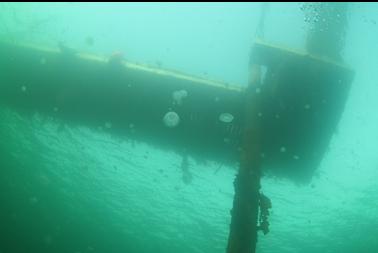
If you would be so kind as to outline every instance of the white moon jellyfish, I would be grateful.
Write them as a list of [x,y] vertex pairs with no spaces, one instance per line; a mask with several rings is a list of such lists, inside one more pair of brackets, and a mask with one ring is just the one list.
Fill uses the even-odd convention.
[[172,95],[172,97],[174,101],[176,104],[181,105],[183,101],[188,95],[187,91],[185,90],[180,90],[178,91],[174,91]]
[[170,128],[174,128],[175,127],[179,124],[180,120],[179,116],[176,112],[170,111],[171,112],[167,112],[163,118],[163,121],[166,126]]
[[38,202],[38,198],[34,196],[29,198],[29,203],[33,205],[37,204]]
[[41,58],[40,60],[40,64],[43,65],[45,65],[47,61],[46,60],[45,58]]
[[219,120],[225,123],[231,123],[233,121],[234,117],[232,114],[228,113],[222,113],[221,115],[220,113]]

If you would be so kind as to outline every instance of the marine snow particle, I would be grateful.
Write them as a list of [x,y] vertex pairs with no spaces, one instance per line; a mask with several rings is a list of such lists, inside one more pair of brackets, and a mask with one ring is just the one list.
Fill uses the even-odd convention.
[[166,126],[170,128],[174,128],[175,127],[179,124],[180,120],[179,116],[176,112],[172,111],[168,112],[167,112],[163,118],[163,121]]

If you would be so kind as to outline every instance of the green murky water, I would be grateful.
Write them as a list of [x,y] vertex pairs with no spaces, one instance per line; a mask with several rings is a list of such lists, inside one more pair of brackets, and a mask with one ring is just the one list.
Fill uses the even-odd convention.
[[[230,213],[234,194],[233,181],[238,165],[224,164],[215,160],[198,160],[189,155],[183,171],[183,157],[178,153],[112,133],[112,122],[107,122],[97,127],[78,125],[39,111],[20,111],[2,101],[0,111],[0,252],[60,252],[64,253],[105,252],[155,252],[206,253],[225,252],[231,218]],[[300,185],[286,178],[267,176],[262,179],[262,187],[273,203],[270,219],[270,233],[265,236],[259,234],[257,252],[276,253],[355,252],[378,253],[378,154],[377,78],[378,54],[378,5],[374,3],[358,4],[349,5],[348,23],[343,58],[356,72],[341,120],[319,167],[308,184]],[[20,42],[56,47],[61,42],[79,51],[108,56],[117,51],[123,51],[127,60],[172,69],[202,77],[247,85],[249,52],[260,15],[260,5],[256,3],[181,4],[121,3],[106,4],[54,3],[0,3],[0,39],[14,42]],[[270,5],[265,24],[265,39],[296,49],[303,48],[307,26],[301,4],[295,3]],[[30,91],[19,84],[21,93]]]

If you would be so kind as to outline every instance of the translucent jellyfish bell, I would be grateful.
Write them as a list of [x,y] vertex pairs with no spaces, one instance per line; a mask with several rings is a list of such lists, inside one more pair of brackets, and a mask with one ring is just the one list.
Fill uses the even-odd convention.
[[181,105],[183,101],[183,99],[187,97],[188,96],[188,92],[185,90],[180,90],[178,91],[174,91],[172,95],[172,97],[174,101],[177,105]]
[[180,120],[179,116],[176,112],[170,111],[171,112],[167,112],[163,118],[163,121],[166,126],[170,128],[174,128],[175,127],[179,124]]
[[225,123],[231,123],[233,121],[234,117],[232,114],[228,113],[222,113],[221,115],[220,113],[219,120]]

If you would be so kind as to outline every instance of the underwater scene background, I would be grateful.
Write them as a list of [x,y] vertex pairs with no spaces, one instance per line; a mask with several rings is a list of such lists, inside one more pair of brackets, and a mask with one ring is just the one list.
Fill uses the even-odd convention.
[[[106,122],[96,127],[73,123],[42,112],[18,110],[1,100],[0,108],[0,253],[25,252],[115,252],[151,252],[212,253],[226,251],[234,192],[233,183],[239,162],[223,163],[221,159],[203,159],[184,154],[179,150],[161,149],[155,145],[112,132],[112,122]],[[246,88],[248,82],[250,49],[255,37],[261,13],[261,3],[0,3],[0,40],[9,43],[22,43],[50,48],[72,48],[76,51],[107,58],[120,51],[127,62],[177,71],[200,78],[219,81]],[[356,252],[371,253],[378,252],[378,116],[377,109],[378,81],[377,73],[378,61],[378,3],[350,3],[343,58],[355,73],[343,113],[327,150],[309,182],[299,183],[287,178],[268,174],[262,178],[262,188],[273,204],[270,217],[270,232],[266,235],[259,234],[257,252],[275,253]],[[265,21],[264,40],[297,50],[305,50],[306,32],[311,25],[306,17],[303,3],[271,3]],[[21,94],[30,92],[27,83],[14,83]],[[0,87],[7,82],[0,68]],[[222,115],[224,121],[232,121],[232,115]],[[183,98],[192,96],[190,92],[176,95]],[[138,131],[138,126],[130,125],[131,131]],[[152,101],[141,101],[148,106]],[[138,108],[132,110],[138,115]]]

